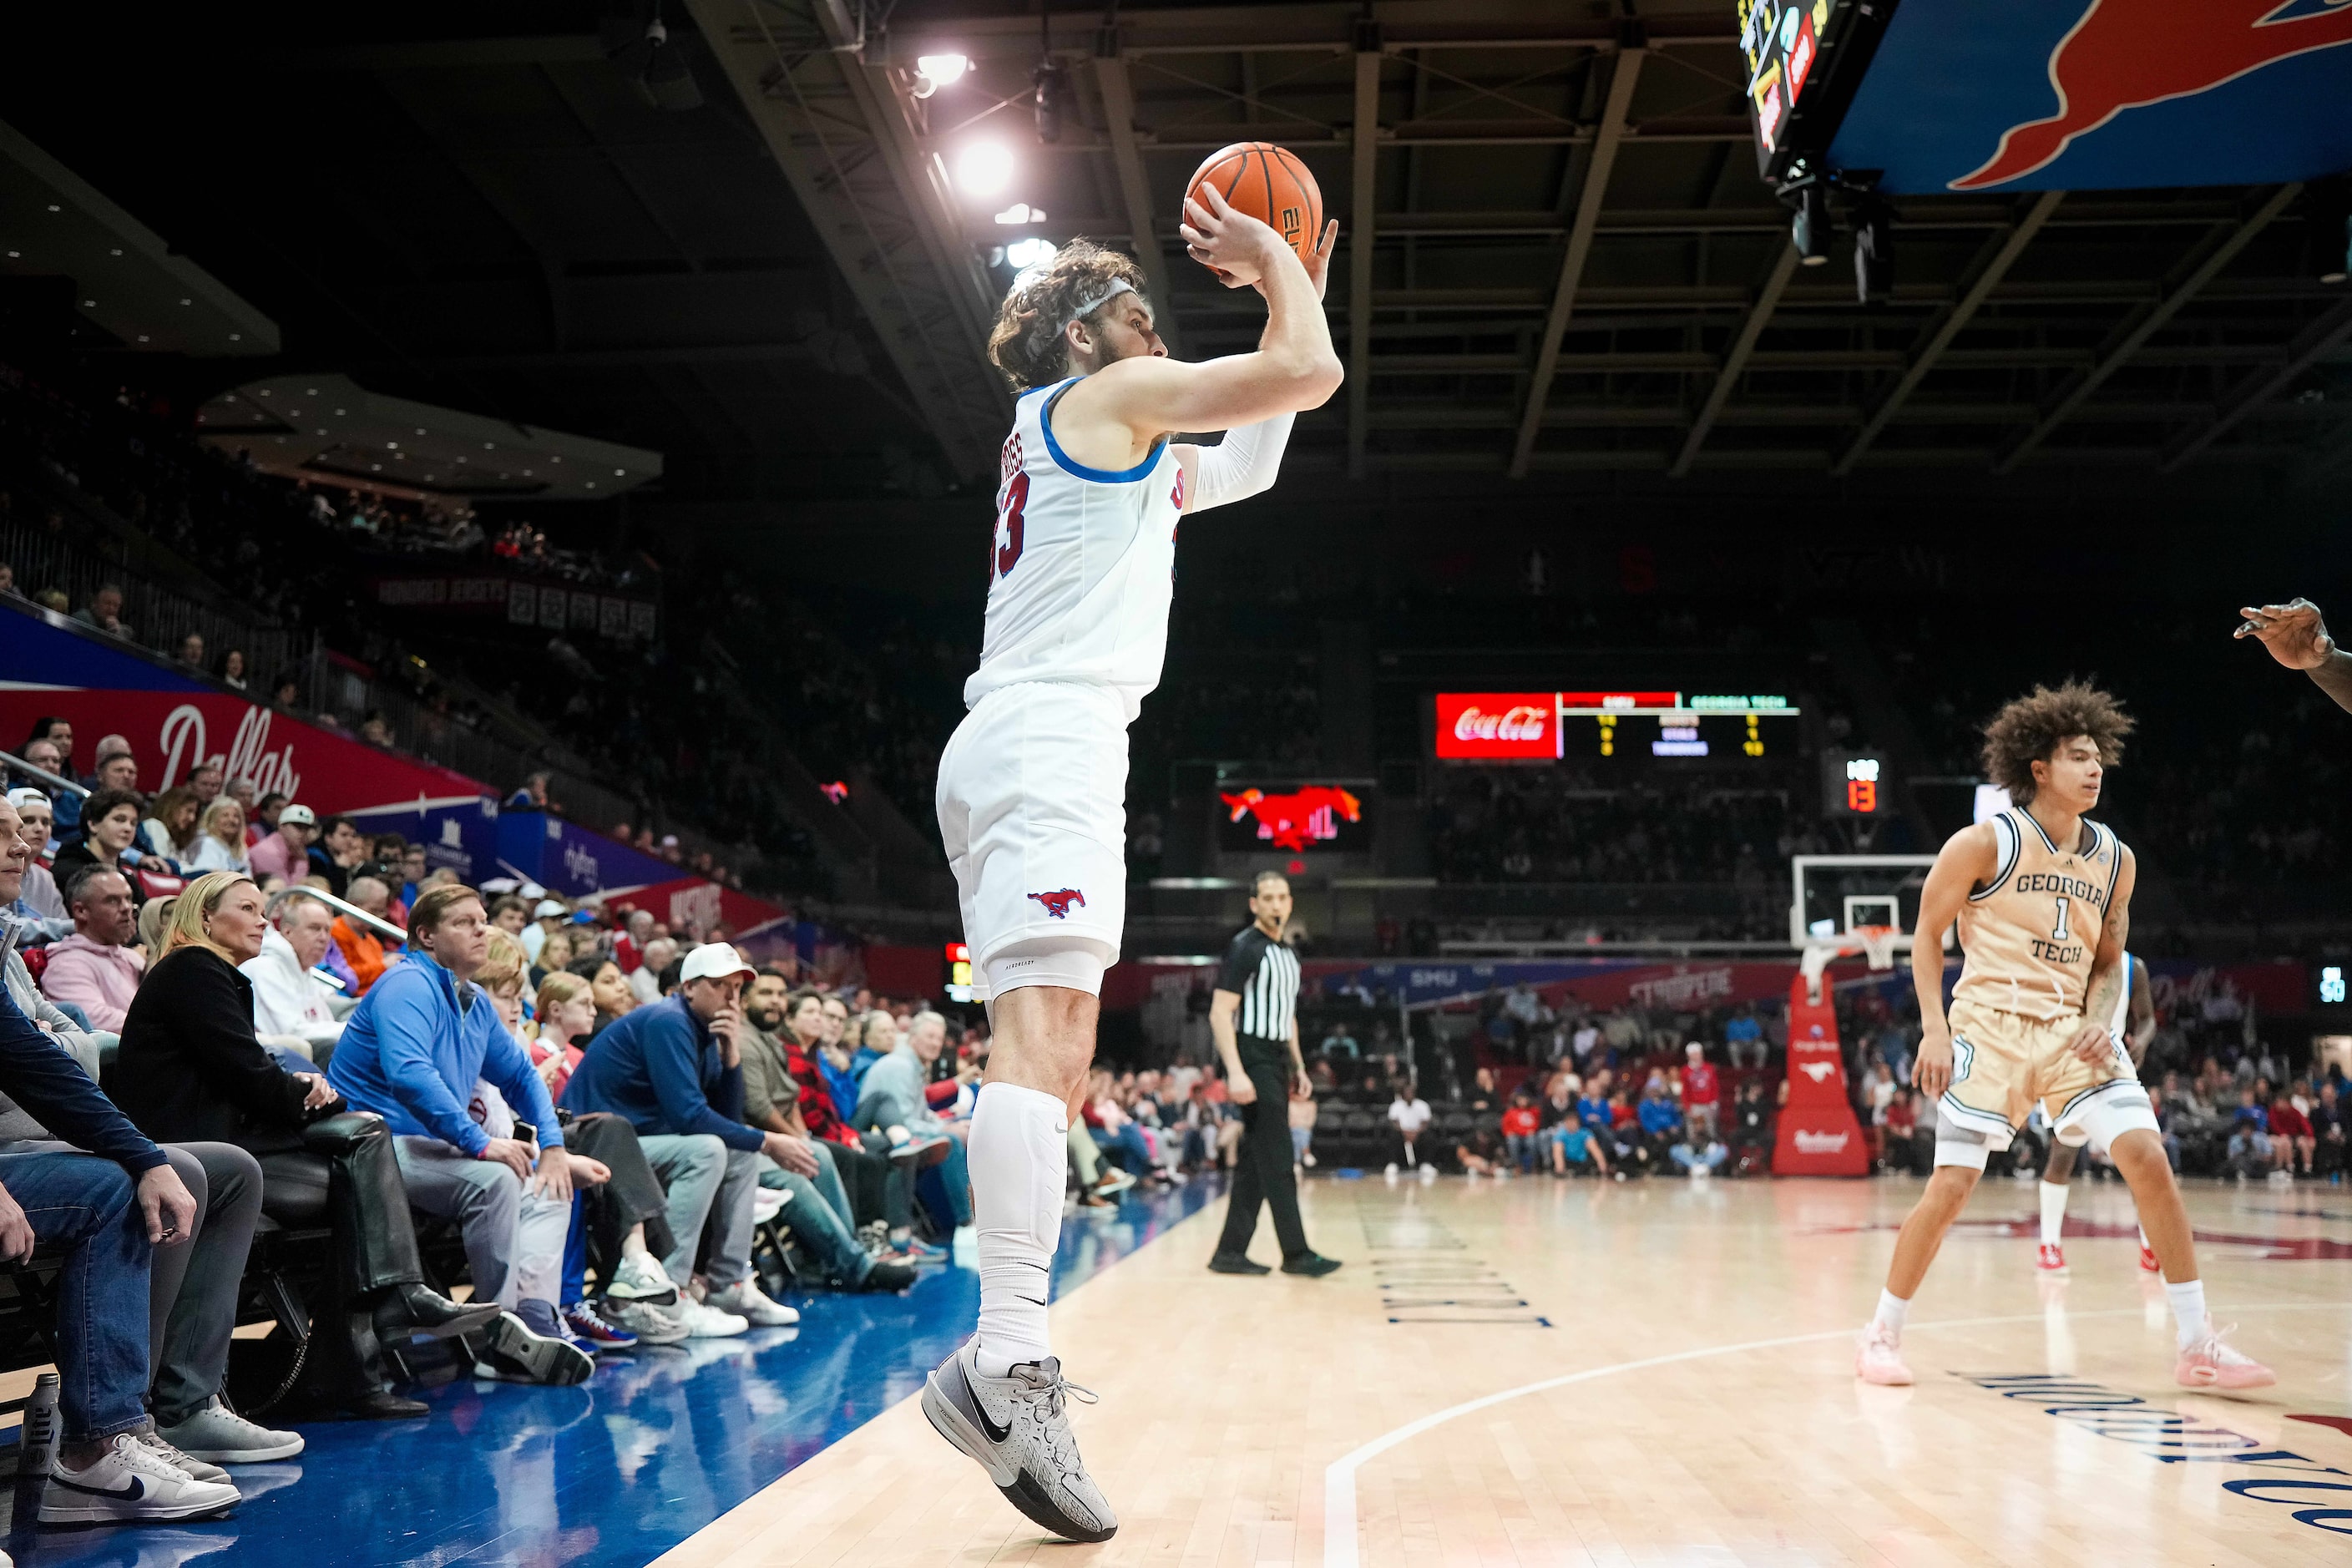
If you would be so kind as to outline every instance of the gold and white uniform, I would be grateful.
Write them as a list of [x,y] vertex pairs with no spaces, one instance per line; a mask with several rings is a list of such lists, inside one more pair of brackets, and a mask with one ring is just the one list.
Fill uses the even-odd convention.
[[2084,1063],[2069,1048],[2081,1028],[2092,965],[2121,869],[2124,848],[2111,829],[2085,819],[2076,840],[2062,848],[2021,806],[1990,818],[1998,845],[1997,872],[1990,882],[1971,891],[1958,919],[1964,962],[1949,1012],[1955,1073],[1937,1107],[1944,1124],[1990,1149],[2005,1148],[2039,1100],[2053,1127],[2073,1126],[2099,1110],[2140,1111],[2128,1124],[2153,1124],[2145,1090],[2120,1040],[2097,1062]]

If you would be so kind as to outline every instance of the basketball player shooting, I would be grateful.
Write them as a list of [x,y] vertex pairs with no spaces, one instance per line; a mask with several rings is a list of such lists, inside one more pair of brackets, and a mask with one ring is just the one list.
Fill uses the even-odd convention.
[[[1934,1173],[1899,1235],[1877,1311],[1858,1342],[1856,1374],[1871,1384],[1907,1384],[1914,1381],[1898,1347],[1909,1304],[1992,1153],[2007,1148],[2038,1100],[2059,1137],[2078,1125],[2105,1147],[2130,1188],[2150,1246],[2160,1265],[2178,1328],[2177,1383],[2189,1388],[2236,1390],[2272,1384],[2272,1371],[2227,1346],[2210,1323],[2188,1218],[2167,1159],[2150,1103],[2126,1048],[2110,1027],[2130,974],[2125,956],[2136,868],[2113,830],[2086,818],[2133,723],[2108,693],[2072,682],[2011,701],[1987,725],[1983,755],[1987,774],[2020,805],[1955,835],[1939,853],[1922,890],[1913,970],[1924,1031],[1913,1074],[1919,1089],[1939,1100]],[[1943,1001],[1944,959],[1937,936],[1957,922],[1965,959],[1948,1016]]]
[[[1017,391],[1013,428],[1004,444],[981,664],[964,690],[969,711],[941,757],[936,805],[976,974],[987,984],[992,1051],[967,1140],[981,1291],[977,1332],[928,1378],[921,1404],[930,1423],[1033,1521],[1073,1542],[1109,1539],[1118,1520],[1079,1458],[1066,1399],[1093,1395],[1065,1379],[1048,1342],[1046,1306],[1063,1208],[1067,1127],[1093,1059],[1101,976],[1118,955],[1123,922],[1127,729],[1160,678],[1171,597],[1175,538],[1181,516],[1260,493],[1271,486],[1296,414],[1326,403],[1343,379],[1320,304],[1336,223],[1303,256],[1273,229],[1208,190],[1185,205],[1188,251],[1229,287],[1256,287],[1269,312],[1257,351],[1191,364],[1167,358],[1139,268],[1130,258],[1078,240],[1015,282],[991,339],[991,356]],[[1225,441],[1210,448],[1171,441],[1173,431],[1225,431]]]

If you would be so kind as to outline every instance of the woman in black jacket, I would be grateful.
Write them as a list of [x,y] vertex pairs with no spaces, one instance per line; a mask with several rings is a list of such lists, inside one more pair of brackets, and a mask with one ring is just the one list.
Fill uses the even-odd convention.
[[336,1256],[333,1303],[314,1312],[314,1345],[307,1374],[318,1398],[352,1415],[385,1418],[421,1416],[426,1406],[389,1394],[383,1376],[379,1338],[440,1337],[483,1329],[498,1315],[495,1304],[461,1307],[425,1287],[404,1189],[382,1118],[347,1111],[320,1074],[288,1071],[256,1038],[251,983],[236,967],[260,954],[266,923],[263,897],[241,872],[214,872],[193,880],[173,908],[158,961],[151,966],[126,1016],[110,1092],[131,1121],[158,1142],[216,1141],[237,1144],[256,1155],[263,1171],[263,1212],[291,1228],[331,1221]]

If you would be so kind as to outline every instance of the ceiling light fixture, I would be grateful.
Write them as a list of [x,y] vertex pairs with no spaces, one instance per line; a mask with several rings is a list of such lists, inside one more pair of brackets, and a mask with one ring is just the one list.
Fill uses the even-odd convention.
[[970,194],[985,197],[999,195],[1010,184],[1016,168],[1011,151],[1000,142],[982,141],[968,144],[959,155],[956,170],[957,182]]
[[911,89],[913,96],[919,99],[928,99],[940,88],[953,85],[971,69],[970,58],[961,54],[921,55],[917,61],[917,73]]
[[1035,237],[1031,237],[1013,241],[1004,247],[1004,261],[1017,271],[1024,271],[1049,261],[1057,254],[1058,247],[1050,240]]

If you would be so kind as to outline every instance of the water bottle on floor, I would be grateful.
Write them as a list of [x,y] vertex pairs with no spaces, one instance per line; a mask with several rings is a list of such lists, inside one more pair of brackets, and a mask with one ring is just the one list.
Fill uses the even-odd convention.
[[58,1373],[49,1372],[39,1373],[23,1412],[18,1464],[13,1500],[12,1522],[28,1529],[38,1516],[58,1442],[59,1384]]

